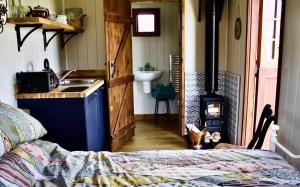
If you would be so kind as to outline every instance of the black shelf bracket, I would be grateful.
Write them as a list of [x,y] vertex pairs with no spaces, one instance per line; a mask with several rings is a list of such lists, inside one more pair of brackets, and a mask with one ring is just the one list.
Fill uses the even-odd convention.
[[[45,52],[47,48],[51,41],[58,35],[62,33],[63,33],[64,30],[62,29],[44,29],[42,33],[43,33],[44,49]],[[49,39],[48,41],[47,39],[47,32],[55,32]]]
[[[15,27],[16,32],[17,36],[18,50],[20,53],[20,50],[23,45],[25,41],[33,32],[42,27],[43,24],[17,24]],[[21,35],[20,28],[29,28],[27,27],[32,27],[32,28],[23,38],[22,40]]]
[[[63,32],[61,35],[61,44],[62,50],[68,42],[74,37],[80,33],[78,32]],[[65,39],[65,35],[69,36]]]

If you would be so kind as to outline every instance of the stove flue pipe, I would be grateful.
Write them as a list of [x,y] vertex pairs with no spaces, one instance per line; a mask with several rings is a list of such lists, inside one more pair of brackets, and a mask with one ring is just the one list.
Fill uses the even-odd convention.
[[206,77],[205,86],[208,95],[212,94],[215,94],[216,91],[218,91],[218,72],[219,50],[219,22],[221,19],[224,2],[224,0],[206,0],[205,12],[206,16],[206,39],[205,44],[206,42],[205,49],[205,79]]

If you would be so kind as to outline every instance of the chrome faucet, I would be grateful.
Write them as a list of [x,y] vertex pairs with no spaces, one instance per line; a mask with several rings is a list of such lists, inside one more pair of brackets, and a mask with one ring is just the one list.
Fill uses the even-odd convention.
[[69,75],[73,72],[76,72],[76,70],[68,70],[66,74],[59,79],[60,83],[62,81]]

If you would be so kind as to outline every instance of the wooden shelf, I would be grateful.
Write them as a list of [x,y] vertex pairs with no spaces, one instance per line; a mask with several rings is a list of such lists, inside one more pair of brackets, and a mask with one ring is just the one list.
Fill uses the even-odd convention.
[[[27,17],[23,18],[9,18],[6,23],[15,24],[17,35],[18,48],[19,52],[20,50],[28,36],[36,30],[39,29],[43,29],[44,47],[45,52],[47,48],[47,47],[53,38],[58,35],[61,35],[62,41],[62,49],[68,41],[79,33],[83,33],[85,29],[78,29],[72,26],[71,25],[53,21],[39,17]],[[20,28],[24,28],[25,27],[29,27],[33,28],[22,38],[20,32]],[[48,41],[47,37],[47,32],[55,32],[55,33]],[[64,36],[66,35],[69,37],[65,40]]]
[[83,32],[83,29],[77,29],[74,27],[70,25],[53,21],[46,19],[38,17],[26,17],[24,18],[9,18],[7,22],[12,24],[19,25],[17,24],[24,25],[38,25],[42,24],[42,29],[55,29],[59,30],[60,29],[64,29],[65,32]]

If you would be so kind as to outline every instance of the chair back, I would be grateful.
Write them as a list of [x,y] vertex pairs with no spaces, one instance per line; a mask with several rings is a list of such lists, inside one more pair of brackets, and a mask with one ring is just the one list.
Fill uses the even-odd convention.
[[[259,149],[262,147],[258,148],[259,146],[256,144],[260,141],[258,140],[264,140],[266,133],[272,121],[270,120],[272,119],[274,120],[272,116],[273,112],[271,108],[271,105],[267,104],[264,108],[260,117],[260,119],[256,130],[251,141],[250,142],[247,148],[248,149],[253,149],[255,146],[255,149]],[[264,132],[264,129],[266,129],[266,132]]]
[[269,119],[268,117],[264,124],[263,129],[262,129],[260,138],[259,138],[257,143],[254,148],[255,149],[261,149],[264,142],[265,137],[268,130],[271,124],[275,119],[275,117],[274,116],[270,116]]
[[171,84],[167,85],[158,84],[154,90],[152,91],[151,96],[156,99],[167,99],[174,100],[176,96],[176,94],[174,88]]

